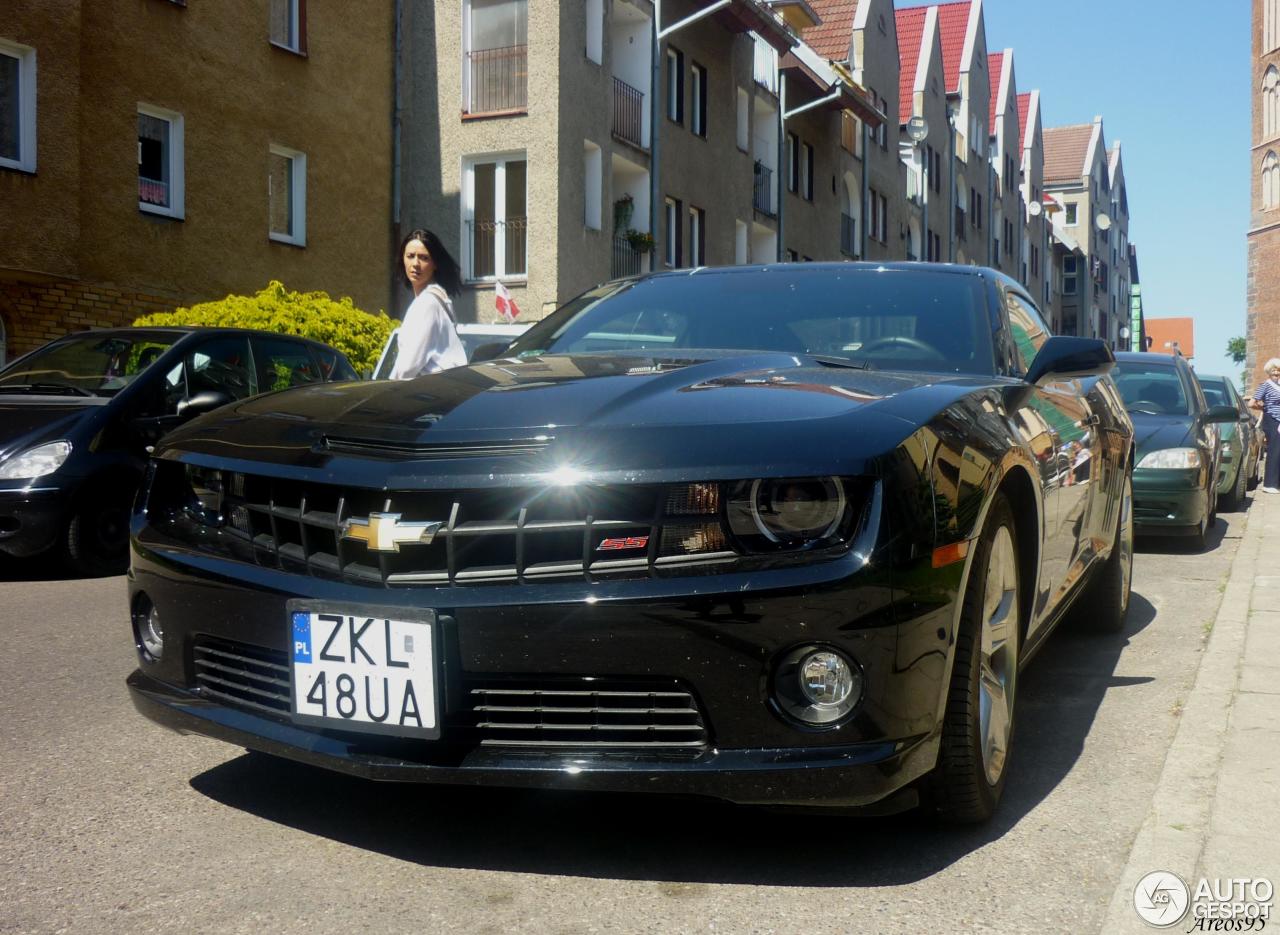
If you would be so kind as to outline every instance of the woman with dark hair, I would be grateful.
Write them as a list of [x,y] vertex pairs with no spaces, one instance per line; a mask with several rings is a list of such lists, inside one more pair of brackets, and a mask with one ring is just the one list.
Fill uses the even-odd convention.
[[404,275],[415,296],[399,329],[397,357],[389,378],[403,380],[467,363],[466,352],[457,334],[451,296],[459,291],[461,283],[459,268],[438,237],[431,231],[416,228],[403,239],[400,252]]

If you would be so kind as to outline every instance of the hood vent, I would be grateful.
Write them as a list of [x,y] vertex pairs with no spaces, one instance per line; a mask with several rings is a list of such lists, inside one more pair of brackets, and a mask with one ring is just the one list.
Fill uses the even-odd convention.
[[548,436],[524,440],[515,440],[496,443],[424,443],[420,444],[342,437],[326,435],[322,440],[322,448],[329,451],[367,456],[413,460],[437,460],[485,457],[495,458],[531,456],[543,452],[554,439]]

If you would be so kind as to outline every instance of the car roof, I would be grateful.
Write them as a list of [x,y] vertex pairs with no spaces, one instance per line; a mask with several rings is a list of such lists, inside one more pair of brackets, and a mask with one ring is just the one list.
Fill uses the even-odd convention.
[[58,341],[89,335],[108,337],[114,335],[135,337],[148,334],[183,337],[190,335],[207,335],[212,334],[258,336],[290,339],[342,353],[331,346],[319,341],[301,336],[258,329],[210,326],[128,326],[111,328],[96,328],[67,333],[53,340]]
[[1122,363],[1126,361],[1176,368],[1181,365],[1186,365],[1185,359],[1179,356],[1152,352],[1114,352],[1116,361]]
[[1204,374],[1197,373],[1196,375],[1198,380],[1202,383],[1211,382],[1219,383],[1225,385],[1231,385],[1229,380],[1225,377],[1220,375]]
[[1014,279],[993,268],[962,264],[904,261],[878,262],[820,261],[740,265],[713,266],[655,271],[621,279],[615,281],[679,278],[694,276],[702,277],[710,275],[721,276],[755,275],[782,272],[797,274],[813,274],[825,272],[865,272],[894,271],[967,276],[992,281],[999,281],[1022,288]]

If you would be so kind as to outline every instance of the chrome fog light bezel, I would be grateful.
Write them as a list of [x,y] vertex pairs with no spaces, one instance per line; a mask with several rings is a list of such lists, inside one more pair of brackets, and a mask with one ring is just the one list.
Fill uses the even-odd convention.
[[153,664],[163,659],[164,646],[164,635],[158,610],[146,592],[140,592],[134,601],[132,612],[132,621],[137,652],[144,663]]
[[[781,712],[800,725],[814,729],[828,729],[836,727],[848,720],[860,703],[865,693],[866,679],[861,666],[852,655],[829,645],[807,644],[792,649],[779,660],[774,672],[772,697]],[[829,702],[815,700],[815,696],[805,685],[805,667],[816,660],[833,660],[841,667],[848,680],[847,688],[835,699]]]

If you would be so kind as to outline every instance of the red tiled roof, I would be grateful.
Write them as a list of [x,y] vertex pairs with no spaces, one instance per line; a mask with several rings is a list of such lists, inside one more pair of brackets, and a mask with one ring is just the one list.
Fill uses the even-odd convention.
[[1093,133],[1094,123],[1080,125],[1046,128],[1043,132],[1044,164],[1044,179],[1046,183],[1079,180],[1085,173],[1084,162]]
[[946,3],[938,5],[939,26],[946,88],[949,93],[958,92],[960,69],[971,10],[970,0],[959,0],[959,2]]
[[802,38],[813,50],[826,59],[841,62],[848,61],[854,21],[860,0],[809,0],[809,5],[821,20],[820,24],[803,30]]
[[1003,69],[1005,61],[1005,56],[1004,52],[988,54],[988,71],[990,84],[989,105],[989,114],[988,127],[991,134],[995,134],[999,91],[1003,76]]
[[1025,148],[1027,136],[1027,126],[1029,115],[1031,100],[1031,92],[1017,94],[1017,101],[1019,121],[1019,151]]
[[895,10],[895,21],[900,61],[899,114],[899,124],[905,124],[911,117],[914,98],[914,88],[916,73],[920,55],[927,7],[912,8]]

